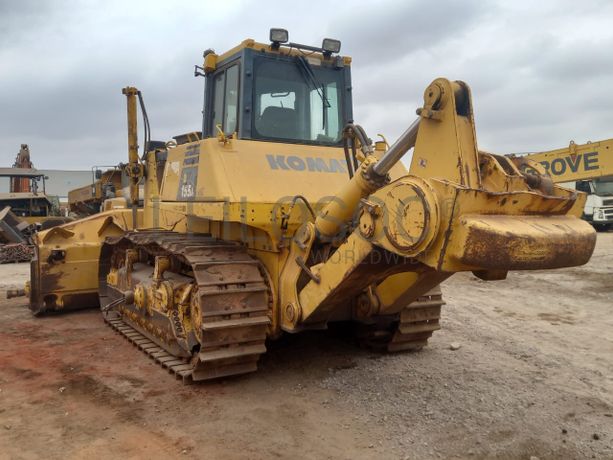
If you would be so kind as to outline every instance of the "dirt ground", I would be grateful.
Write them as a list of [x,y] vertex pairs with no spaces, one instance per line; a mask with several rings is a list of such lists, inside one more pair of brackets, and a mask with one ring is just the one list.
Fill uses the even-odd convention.
[[[242,459],[275,458],[386,458],[395,459],[466,458],[526,459],[593,458],[613,459],[613,233],[599,234],[596,252],[588,266],[557,271],[512,273],[506,281],[485,283],[468,274],[457,275],[442,286],[446,302],[441,329],[421,353],[381,355],[358,348],[345,333],[326,331],[292,336],[271,344],[256,374],[186,387],[105,325],[96,310],[34,319],[22,299],[0,300],[0,458],[219,458]],[[0,290],[21,284],[28,276],[27,264],[0,266]],[[454,341],[462,346],[456,352],[449,348]]]

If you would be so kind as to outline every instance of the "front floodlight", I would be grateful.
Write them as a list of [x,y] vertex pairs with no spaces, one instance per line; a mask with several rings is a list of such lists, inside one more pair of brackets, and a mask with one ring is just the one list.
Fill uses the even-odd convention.
[[325,38],[322,43],[322,48],[325,53],[330,54],[335,53],[339,53],[341,48],[341,44],[340,40]]
[[273,44],[273,45],[277,47],[280,45],[279,44],[288,42],[288,31],[284,29],[276,28],[271,28],[270,31],[270,40]]

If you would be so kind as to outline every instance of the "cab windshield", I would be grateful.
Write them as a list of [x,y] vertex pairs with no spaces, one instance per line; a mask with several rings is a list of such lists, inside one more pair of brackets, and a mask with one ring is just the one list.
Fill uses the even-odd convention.
[[296,58],[286,61],[262,57],[255,62],[253,138],[284,140],[309,143],[339,144],[343,127],[342,112],[342,100],[343,74],[339,69],[322,65],[318,59]]
[[613,196],[613,178],[609,178],[605,179],[598,179],[593,181],[594,190],[596,195],[603,196]]

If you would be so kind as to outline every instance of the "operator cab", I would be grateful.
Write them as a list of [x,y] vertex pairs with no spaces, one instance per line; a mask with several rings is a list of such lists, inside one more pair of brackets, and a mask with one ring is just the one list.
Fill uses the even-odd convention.
[[338,56],[341,42],[325,38],[321,48],[289,43],[287,31],[280,29],[271,29],[271,44],[267,45],[248,40],[219,57],[211,51],[204,52],[204,67],[196,67],[196,74],[205,76],[205,100],[203,114],[203,138],[217,137],[221,131],[227,136],[236,133],[236,138],[276,142],[334,146],[342,144],[342,129],[352,118],[350,58]]

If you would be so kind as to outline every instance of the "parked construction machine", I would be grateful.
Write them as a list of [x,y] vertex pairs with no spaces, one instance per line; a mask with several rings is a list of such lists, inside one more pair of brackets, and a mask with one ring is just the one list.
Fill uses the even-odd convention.
[[107,200],[111,200],[119,198],[124,207],[128,204],[122,198],[123,194],[122,185],[122,180],[125,175],[120,164],[102,171],[99,167],[92,168],[92,183],[73,189],[68,192],[68,203],[70,212],[82,217],[98,213],[103,209],[103,203]]
[[[283,334],[323,328],[332,321],[354,321],[362,341],[388,351],[419,350],[439,326],[442,299],[436,287],[455,272],[468,271],[485,280],[503,280],[509,270],[529,270],[576,266],[588,262],[597,239],[593,227],[580,219],[586,195],[554,185],[537,171],[523,172],[507,157],[478,152],[470,90],[465,82],[436,78],[426,89],[417,118],[392,146],[372,141],[352,119],[351,58],[339,55],[340,41],[325,39],[321,47],[289,43],[286,30],[272,29],[269,44],[247,40],[224,54],[205,51],[203,66],[196,67],[196,74],[205,77],[205,99],[202,132],[182,136],[176,146],[149,142],[149,124],[144,113],[146,132],[142,156],[138,148],[136,118],[140,92],[131,86],[122,90],[127,98],[130,202],[139,203],[139,183],[144,183],[143,206],[109,210],[38,234],[29,288],[30,308],[37,313],[99,306],[106,321],[154,359],[187,382],[253,372],[267,340]],[[414,146],[409,172],[399,160]]]
[[538,162],[550,176],[553,182],[586,193],[587,197],[583,213],[583,218],[592,224],[596,229],[605,231],[613,228],[613,138],[584,144],[577,144],[572,140],[568,147],[525,155],[523,158]]
[[9,193],[0,193],[0,264],[5,263],[30,261],[34,252],[31,242],[32,236],[37,230],[50,228],[65,223],[70,220],[60,215],[58,197],[51,197],[46,194],[45,185],[46,176],[41,172],[33,168],[27,143],[22,145],[13,166],[9,168],[0,168],[0,177],[5,177],[9,179]]
[[47,178],[44,173],[35,169],[31,160],[28,144],[21,144],[20,150],[16,156],[13,166],[9,168],[0,168],[0,177],[5,177],[9,179],[9,193],[0,193],[0,210],[8,206],[14,214],[23,220],[40,228],[49,228],[69,221],[61,215],[57,197],[47,195],[45,182]]

